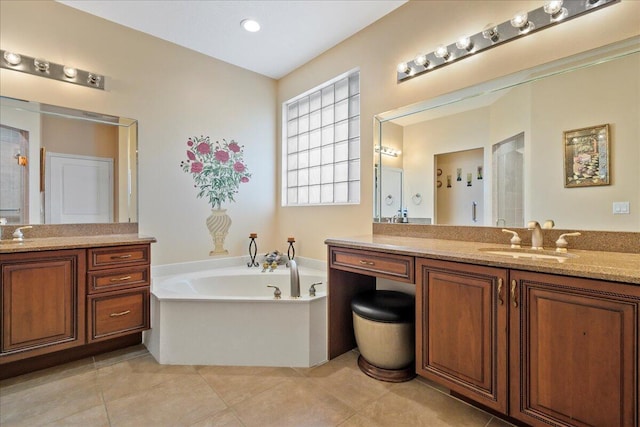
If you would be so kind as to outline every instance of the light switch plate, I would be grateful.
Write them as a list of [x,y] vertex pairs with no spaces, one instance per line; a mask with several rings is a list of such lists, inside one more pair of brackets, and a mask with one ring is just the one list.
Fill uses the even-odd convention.
[[614,215],[621,214],[629,214],[630,212],[629,201],[624,201],[626,202],[613,202],[613,213]]

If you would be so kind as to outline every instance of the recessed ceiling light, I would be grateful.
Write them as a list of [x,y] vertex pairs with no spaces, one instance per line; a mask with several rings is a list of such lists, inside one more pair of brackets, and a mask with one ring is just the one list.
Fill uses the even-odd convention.
[[247,31],[252,32],[256,32],[260,30],[260,24],[256,21],[252,19],[245,19],[241,21],[241,26]]

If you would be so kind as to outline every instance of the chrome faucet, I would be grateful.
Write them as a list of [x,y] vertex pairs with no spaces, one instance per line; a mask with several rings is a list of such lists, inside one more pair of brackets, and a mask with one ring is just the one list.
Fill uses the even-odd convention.
[[292,298],[296,298],[300,297],[300,286],[299,275],[298,271],[297,264],[292,258],[287,264],[290,270],[290,295]]
[[31,226],[23,226],[15,229],[13,235],[13,240],[16,241],[23,241],[24,239],[24,235],[22,232],[22,230],[26,229],[30,229],[33,227]]
[[532,231],[532,244],[531,249],[538,250],[543,250],[543,239],[542,230],[539,223],[536,221],[529,221],[527,225],[527,229]]

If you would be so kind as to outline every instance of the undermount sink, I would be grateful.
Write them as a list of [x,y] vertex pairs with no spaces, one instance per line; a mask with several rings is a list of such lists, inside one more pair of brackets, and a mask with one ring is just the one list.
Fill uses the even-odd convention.
[[564,262],[568,259],[577,258],[577,255],[568,253],[562,253],[544,250],[537,250],[525,248],[480,248],[479,251],[494,255],[502,256],[516,259],[523,258],[534,260],[554,260],[560,262]]

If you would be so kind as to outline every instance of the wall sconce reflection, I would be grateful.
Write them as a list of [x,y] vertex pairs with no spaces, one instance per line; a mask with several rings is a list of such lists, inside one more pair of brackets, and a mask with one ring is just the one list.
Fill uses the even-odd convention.
[[622,0],[552,0],[544,2],[544,6],[528,12],[524,11],[516,13],[510,20],[497,25],[489,24],[480,32],[472,35],[463,37],[449,45],[441,45],[428,54],[420,54],[412,60],[398,64],[396,71],[397,82],[404,81],[452,63],[471,55],[532,33],[600,9],[605,6],[618,3]]
[[399,154],[401,154],[401,151],[387,146],[376,146],[375,148],[375,152],[378,153],[392,157],[398,157]]

